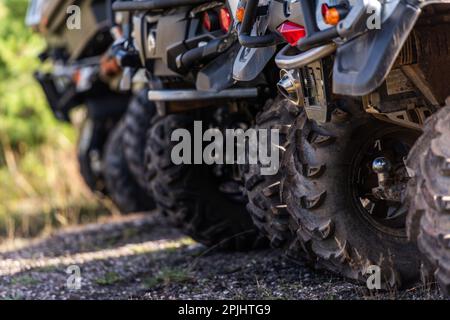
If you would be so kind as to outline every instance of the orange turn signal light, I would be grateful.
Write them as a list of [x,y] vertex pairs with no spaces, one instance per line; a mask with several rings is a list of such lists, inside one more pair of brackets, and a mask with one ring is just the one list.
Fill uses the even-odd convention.
[[326,4],[323,4],[322,7],[322,12],[323,18],[325,23],[329,25],[337,25],[341,19],[340,14],[338,9],[334,7],[330,7]]
[[243,19],[244,19],[245,9],[244,7],[239,7],[236,11],[236,18],[238,22],[242,23]]
[[121,71],[121,67],[119,65],[117,61],[114,57],[110,57],[106,55],[101,58],[100,67],[100,71],[102,75],[109,76],[113,76],[117,74]]
[[82,70],[78,69],[72,74],[72,80],[77,86],[81,79],[81,71]]

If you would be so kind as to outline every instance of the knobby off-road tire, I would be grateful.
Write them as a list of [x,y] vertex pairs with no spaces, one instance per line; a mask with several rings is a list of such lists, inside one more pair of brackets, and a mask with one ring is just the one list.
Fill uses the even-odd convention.
[[[275,175],[261,175],[261,169],[265,167],[260,161],[258,164],[249,164],[243,166],[243,175],[248,198],[247,209],[251,215],[254,223],[264,236],[268,238],[272,247],[281,247],[289,243],[292,238],[291,228],[289,227],[290,217],[285,207],[281,202],[280,190],[282,174],[280,169]],[[278,97],[274,100],[269,100],[262,111],[256,117],[255,129],[264,129],[268,130],[268,141],[271,141],[270,129],[275,129],[279,130],[279,138],[280,166],[285,150],[289,128],[298,116],[303,111],[283,97]]]
[[106,195],[107,192],[102,170],[102,159],[105,143],[110,132],[117,122],[113,119],[108,119],[98,120],[87,118],[82,125],[77,145],[77,155],[80,173],[85,183],[93,193],[98,193]]
[[[305,256],[315,265],[356,280],[365,281],[369,275],[365,273],[370,265],[380,266],[382,286],[398,286],[416,281],[419,276],[419,256],[416,246],[407,240],[404,220],[401,227],[388,228],[365,213],[363,205],[355,196],[355,188],[364,182],[358,179],[370,170],[368,163],[355,173],[356,164],[365,158],[363,151],[373,153],[373,159],[378,156],[376,142],[382,134],[409,137],[410,130],[378,121],[365,114],[358,105],[349,102],[333,113],[331,122],[320,125],[307,119],[305,113],[298,118],[289,135],[290,144],[285,157],[286,161],[282,195],[293,218],[297,220],[299,228],[293,231],[296,237],[288,251],[288,255],[294,259]],[[377,205],[371,209],[375,216],[382,212],[381,208]],[[382,147],[389,151],[393,147],[385,137],[388,145]],[[377,182],[376,175],[366,179]],[[410,149],[417,137],[411,137]],[[403,158],[397,156],[399,162],[403,165]]]
[[151,180],[151,184],[155,200],[158,206],[168,218],[169,222],[197,241],[207,246],[233,250],[247,250],[259,247],[265,244],[265,240],[259,233],[253,223],[244,203],[237,202],[220,190],[220,183],[212,172],[213,166],[202,164],[183,164],[175,165],[171,159],[172,147],[178,143],[171,141],[171,135],[174,129],[184,128],[189,131],[193,137],[192,131],[194,118],[187,114],[174,114],[159,119],[149,131],[146,147],[146,158],[151,159],[147,164],[147,169],[151,172],[147,175]]
[[125,129],[125,124],[122,120],[111,133],[105,147],[105,153],[103,161],[105,181],[109,196],[114,203],[122,213],[127,213],[147,211],[154,208],[154,203],[151,197],[149,197],[146,191],[140,187],[132,175],[125,158],[123,144],[123,137]]
[[410,183],[410,191],[411,203],[408,221],[408,229],[411,239],[416,240],[420,251],[425,255],[424,272],[424,281],[429,274],[433,275],[443,291],[448,297],[450,293],[450,164],[450,106],[447,106],[429,118],[424,128],[424,133],[419,139],[407,162],[409,167],[415,174],[414,183]]
[[125,115],[125,126],[123,140],[124,152],[130,171],[141,188],[145,189],[148,184],[147,184],[145,176],[145,145],[147,136],[147,132],[152,124],[152,120],[157,116],[156,107],[153,102],[149,101],[147,96],[148,90],[143,90],[133,98]]

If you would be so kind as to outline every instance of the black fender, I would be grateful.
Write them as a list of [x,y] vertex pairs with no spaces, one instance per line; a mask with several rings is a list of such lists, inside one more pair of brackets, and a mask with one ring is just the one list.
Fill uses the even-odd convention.
[[251,48],[241,47],[234,62],[233,71],[233,78],[237,81],[242,81],[246,82],[251,81],[257,78],[259,74],[263,71],[267,64],[272,58],[276,52],[276,46],[270,46],[263,48]]
[[362,96],[368,94],[378,88],[386,78],[410,33],[414,27],[421,13],[421,7],[401,2],[397,6],[391,16],[382,24],[382,28],[378,30],[371,30],[341,45],[337,49],[333,72],[333,92],[337,94],[355,96]]

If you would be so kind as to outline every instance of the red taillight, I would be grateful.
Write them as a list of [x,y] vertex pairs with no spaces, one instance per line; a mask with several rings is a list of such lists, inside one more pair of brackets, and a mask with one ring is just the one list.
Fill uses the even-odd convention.
[[46,16],[44,16],[40,21],[38,27],[37,27],[39,32],[44,33],[46,33],[49,21],[48,17]]
[[212,25],[211,19],[208,12],[204,12],[203,17],[203,24],[204,28],[208,31],[211,31]]
[[325,16],[328,10],[329,10],[329,6],[325,3],[323,5],[322,3],[321,10],[322,16]]
[[232,23],[232,19],[229,10],[226,8],[221,8],[220,11],[220,26],[223,32],[224,31],[226,33],[229,31]]
[[304,27],[295,23],[287,21],[279,26],[277,29],[278,31],[283,37],[291,46],[295,46],[298,42],[298,41],[306,36],[306,31]]
[[117,74],[121,71],[121,67],[119,65],[117,60],[113,57],[107,56],[109,55],[105,55],[101,58],[100,63],[100,72],[102,75],[109,76],[113,76]]

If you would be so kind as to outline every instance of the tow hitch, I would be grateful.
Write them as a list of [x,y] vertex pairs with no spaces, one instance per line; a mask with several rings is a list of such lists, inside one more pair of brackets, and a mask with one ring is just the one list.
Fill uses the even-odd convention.
[[[405,170],[394,170],[392,164],[388,158],[382,157],[378,157],[373,161],[372,166],[372,170],[377,174],[378,182],[378,186],[373,189],[373,196],[377,198],[383,200],[397,202],[401,203],[403,200],[407,185],[407,180],[404,175]],[[394,218],[394,216],[389,216],[386,218]]]

